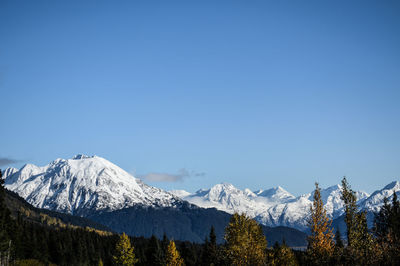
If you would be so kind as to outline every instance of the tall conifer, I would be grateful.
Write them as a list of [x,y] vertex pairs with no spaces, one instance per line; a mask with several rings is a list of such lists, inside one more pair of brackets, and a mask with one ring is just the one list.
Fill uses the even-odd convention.
[[128,236],[124,233],[120,236],[120,238],[116,246],[116,254],[117,255],[113,256],[114,261],[117,265],[126,266],[131,266],[137,263],[139,261],[138,260],[135,256],[134,251],[134,247],[132,246]]
[[166,257],[166,266],[179,266],[184,265],[184,262],[176,248],[175,242],[172,240],[171,239],[167,248]]
[[266,252],[267,242],[261,228],[258,223],[244,214],[240,215],[235,213],[232,217],[225,231],[225,238],[227,242],[225,252],[232,265],[264,265],[266,261]]
[[312,261],[318,264],[328,261],[334,250],[334,246],[332,228],[331,229],[332,220],[328,217],[324,208],[319,188],[318,183],[315,183],[316,188],[314,192],[313,200],[313,204],[310,208],[311,213],[309,223],[311,234],[308,239],[309,244],[308,249],[308,253],[310,254]]

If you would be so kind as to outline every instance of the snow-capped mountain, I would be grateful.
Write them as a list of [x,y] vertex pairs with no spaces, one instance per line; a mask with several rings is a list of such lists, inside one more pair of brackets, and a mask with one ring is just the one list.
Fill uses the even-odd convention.
[[364,201],[360,203],[361,210],[362,209],[364,209],[368,211],[374,212],[378,212],[382,206],[385,197],[391,202],[393,195],[394,191],[396,193],[399,198],[400,196],[400,183],[399,181],[395,181],[385,186],[383,189],[375,191],[373,194]]
[[[285,190],[281,187],[264,190],[260,190],[253,192],[249,189],[241,190],[227,183],[218,184],[207,190],[203,189],[182,198],[193,204],[206,208],[215,208],[230,213],[238,212],[246,214],[254,218],[261,223],[268,226],[288,226],[303,230],[307,230],[307,221],[311,204],[313,200],[313,193],[308,193],[297,198]],[[329,216],[334,219],[343,213],[343,203],[341,199],[341,186],[337,185],[321,190],[321,195],[326,209]],[[367,198],[369,194],[359,191],[355,193],[360,203]]]
[[15,192],[36,207],[48,209],[78,215],[84,215],[94,211],[111,211],[133,206],[139,204],[146,206],[163,207],[172,207],[183,201],[179,198],[163,190],[146,185],[141,180],[137,179],[119,167],[103,158],[96,156],[90,156],[78,155],[70,159],[57,159],[46,166],[40,167],[28,163],[19,170],[13,168],[9,168],[4,172],[5,184],[6,188]]

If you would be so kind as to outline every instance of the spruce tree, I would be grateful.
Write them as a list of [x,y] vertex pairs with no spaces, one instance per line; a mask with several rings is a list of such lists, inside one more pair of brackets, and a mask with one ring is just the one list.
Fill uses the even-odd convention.
[[319,188],[318,183],[315,183],[316,188],[314,192],[313,200],[313,204],[310,208],[310,216],[309,225],[311,233],[308,239],[308,252],[310,256],[312,262],[316,264],[326,263],[329,259],[333,253],[334,249],[333,235],[331,226],[332,220],[328,217],[324,208]]
[[202,265],[208,265],[206,266],[212,265],[216,265],[218,261],[218,246],[217,246],[215,230],[213,226],[211,226],[209,236],[210,242],[206,236],[205,240],[202,257]]
[[380,250],[382,250],[382,258],[384,263],[395,265],[400,265],[400,205],[396,194],[394,190],[391,204],[385,196],[384,203],[379,212],[375,215],[374,224],[374,233],[376,237]]
[[162,249],[161,249],[159,240],[153,235],[152,236],[149,241],[147,249],[145,255],[146,253],[146,259],[147,263],[146,264],[150,266],[159,266],[164,264],[163,258],[163,254]]
[[356,263],[368,264],[375,263],[376,259],[379,257],[373,254],[377,252],[376,245],[372,237],[368,230],[366,215],[366,211],[357,212],[356,196],[354,191],[350,187],[347,182],[345,176],[342,181],[342,199],[344,202],[345,217],[345,221],[347,228],[347,239],[348,244],[346,249],[349,256],[347,259],[351,262],[348,263]]
[[12,221],[10,216],[10,212],[4,201],[5,196],[4,181],[2,178],[2,172],[0,168],[0,261],[4,261],[4,262],[8,263],[10,259],[11,247],[12,242],[9,233],[13,232],[13,221]]
[[339,248],[343,248],[344,246],[343,241],[341,235],[340,229],[338,227],[335,233],[335,247]]
[[175,242],[172,240],[171,239],[167,248],[166,256],[165,261],[166,259],[166,266],[179,266],[184,265],[183,259],[181,257],[179,253],[176,248]]
[[344,203],[345,221],[347,228],[347,243],[350,248],[353,244],[354,245],[356,230],[356,216],[357,212],[356,197],[355,193],[350,187],[347,181],[346,177],[345,176],[342,180],[342,194],[341,199],[342,199]]
[[244,214],[240,215],[235,212],[231,218],[229,223],[225,230],[225,240],[227,241],[225,251],[226,256],[232,265],[264,265],[266,261],[266,252],[267,242],[261,228],[258,223]]
[[128,236],[124,233],[120,236],[120,238],[116,246],[116,254],[117,255],[113,256],[114,261],[117,265],[126,266],[130,266],[135,264],[139,261],[138,260],[135,256],[134,251],[134,247],[132,246]]

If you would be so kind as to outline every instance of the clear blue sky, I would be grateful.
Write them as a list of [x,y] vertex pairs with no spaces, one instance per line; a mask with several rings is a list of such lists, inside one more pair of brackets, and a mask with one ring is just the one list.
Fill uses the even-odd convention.
[[316,180],[324,187],[338,183],[345,174],[354,188],[370,192],[400,177],[400,1],[128,1],[13,1],[1,0],[0,5],[0,89],[1,93],[0,132],[0,153],[2,168],[30,163],[44,165],[56,158],[69,158],[78,153],[97,154],[138,175],[153,173],[179,175],[184,168],[190,175],[177,182],[148,182],[161,188],[195,190],[222,182],[229,182],[240,188],[260,189],[280,185],[296,195],[311,191]]

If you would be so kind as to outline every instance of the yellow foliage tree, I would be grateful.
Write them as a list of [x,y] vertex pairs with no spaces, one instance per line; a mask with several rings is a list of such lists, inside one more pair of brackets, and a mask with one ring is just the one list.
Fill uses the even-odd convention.
[[184,265],[184,262],[176,248],[175,242],[172,240],[171,239],[167,248],[166,257],[166,265],[169,266],[180,266]]
[[132,246],[128,236],[124,233],[120,236],[120,238],[116,246],[116,254],[117,255],[113,256],[114,261],[117,265],[126,266],[131,266],[138,262],[138,260],[135,256],[134,251],[134,247]]
[[308,239],[309,244],[308,251],[311,257],[312,261],[318,263],[322,263],[328,259],[333,254],[334,248],[333,234],[331,226],[332,220],[327,216],[326,211],[323,206],[320,190],[318,183],[315,183],[316,188],[314,192],[313,203],[310,209],[311,213],[309,223],[311,234]]
[[270,252],[270,257],[268,263],[268,265],[275,266],[297,266],[299,265],[293,252],[284,242],[281,246],[278,245],[274,247],[272,255]]
[[232,265],[264,265],[266,261],[266,252],[267,242],[261,228],[258,223],[244,214],[240,215],[236,213],[232,216],[229,224],[225,230],[225,239],[227,242],[225,252],[228,259]]

